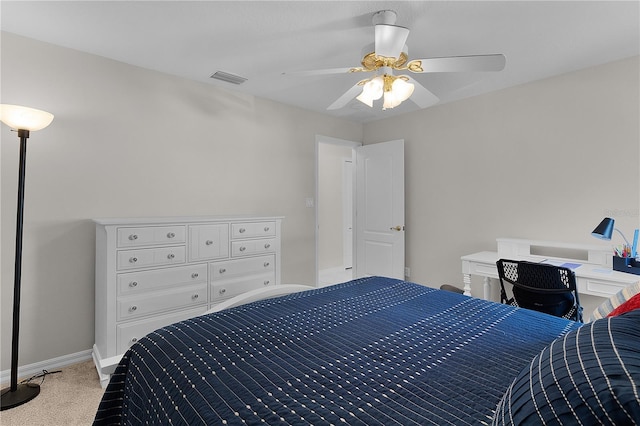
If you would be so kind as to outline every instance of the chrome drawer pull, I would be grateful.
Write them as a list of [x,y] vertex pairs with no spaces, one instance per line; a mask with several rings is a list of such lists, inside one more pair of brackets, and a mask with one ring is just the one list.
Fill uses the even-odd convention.
[[266,286],[269,285],[270,281],[269,280],[265,280],[263,284]]
[[175,237],[175,233],[171,232],[170,231],[167,235],[167,238],[173,238]]
[[211,240],[207,240],[205,244],[208,245],[212,245],[213,243],[213,241]]
[[245,228],[240,228],[239,231],[239,233],[243,233],[247,231],[246,230]]
[[137,306],[134,305],[129,308],[129,312],[135,312],[137,310]]
[[270,244],[268,243],[267,242],[264,246],[265,249],[269,249],[270,248]]
[[239,251],[242,252],[246,250],[246,247],[243,246],[239,248]]
[[264,262],[263,266],[266,267],[267,267],[271,264],[268,262]]
[[131,257],[129,260],[130,263],[135,263],[139,260],[135,257]]
[[129,240],[134,241],[132,240],[136,240],[138,239],[138,235],[134,234],[129,235]]
[[222,295],[226,292],[226,289],[225,288],[221,288],[219,291],[219,294]]
[[198,299],[199,295],[198,294],[194,294],[192,297],[193,301],[194,300]]
[[194,279],[199,277],[199,274],[197,273],[194,273],[190,276]]
[[139,284],[137,282],[133,281],[134,282],[130,282],[129,285],[131,287],[135,287]]
[[172,253],[171,253],[166,257],[169,259],[174,259],[175,257],[176,256]]
[[226,269],[224,268],[220,268],[219,271],[220,274],[222,274],[226,272]]
[[270,228],[267,226],[265,228],[264,226],[264,231],[267,232],[268,232]]

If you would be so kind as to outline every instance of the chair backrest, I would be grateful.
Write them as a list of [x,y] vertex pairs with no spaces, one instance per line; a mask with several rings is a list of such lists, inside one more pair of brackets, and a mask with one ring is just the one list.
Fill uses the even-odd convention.
[[[575,274],[569,268],[547,264],[505,259],[501,259],[497,262],[497,266],[501,288],[501,302],[515,305],[582,322],[582,316],[576,284]],[[505,282],[513,286],[513,298],[509,299],[505,288]]]

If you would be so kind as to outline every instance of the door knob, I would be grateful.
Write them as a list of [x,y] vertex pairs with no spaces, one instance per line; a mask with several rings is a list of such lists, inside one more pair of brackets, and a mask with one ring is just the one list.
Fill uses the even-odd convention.
[[392,227],[390,228],[391,230],[400,231],[404,230],[404,226],[403,226],[397,225],[399,226]]

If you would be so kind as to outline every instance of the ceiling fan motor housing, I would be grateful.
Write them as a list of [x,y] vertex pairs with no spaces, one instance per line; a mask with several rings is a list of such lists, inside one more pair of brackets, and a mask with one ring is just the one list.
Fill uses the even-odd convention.
[[372,22],[374,26],[381,24],[392,25],[396,23],[397,15],[395,11],[391,10],[382,10],[375,13],[372,17]]

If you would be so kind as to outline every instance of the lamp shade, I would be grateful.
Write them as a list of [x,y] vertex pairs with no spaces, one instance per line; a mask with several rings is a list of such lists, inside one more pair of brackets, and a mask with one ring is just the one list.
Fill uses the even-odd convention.
[[615,223],[614,219],[606,217],[600,223],[592,232],[592,236],[600,239],[607,240],[611,240],[614,229],[614,225]]
[[24,130],[35,131],[40,130],[48,126],[52,121],[54,117],[52,113],[27,107],[7,104],[0,104],[0,120],[12,128],[18,130]]
[[397,106],[410,97],[414,89],[414,85],[405,81],[402,75],[399,77],[390,77],[391,84],[389,86],[388,90],[385,90],[383,107],[384,109],[393,108]]
[[378,76],[365,83],[362,92],[356,99],[367,105],[371,108],[373,105],[373,100],[381,99],[383,92],[383,77]]
[[392,91],[386,91],[388,92],[384,92],[383,105],[383,109],[388,109],[393,108],[401,103]]
[[414,90],[414,84],[408,83],[402,78],[397,78],[392,85],[392,89],[401,103],[410,97]]

